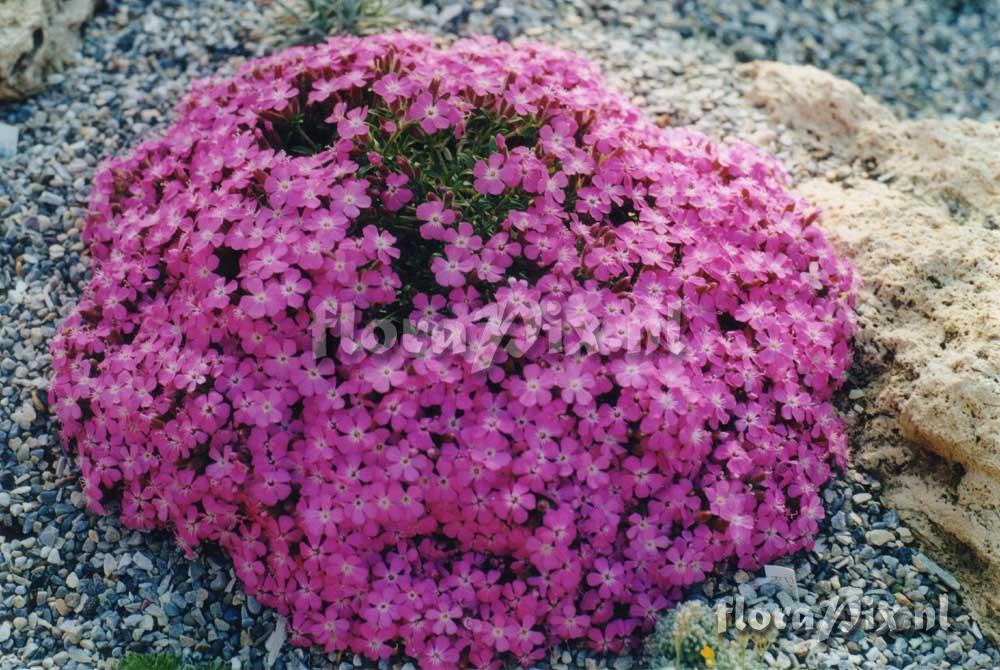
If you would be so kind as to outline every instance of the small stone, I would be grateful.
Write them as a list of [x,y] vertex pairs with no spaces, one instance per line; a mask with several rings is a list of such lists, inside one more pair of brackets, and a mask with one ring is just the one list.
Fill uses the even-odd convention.
[[91,657],[88,651],[79,646],[69,649],[68,654],[71,660],[76,661],[77,663],[90,665],[91,661]]
[[58,529],[53,526],[48,526],[39,534],[38,539],[43,546],[51,547],[55,546],[56,541],[58,538]]
[[32,404],[26,402],[20,409],[12,413],[11,417],[20,427],[25,429],[28,428],[37,417],[36,411]]
[[454,3],[456,4],[451,4],[443,8],[440,12],[437,18],[438,23],[443,26],[449,23],[461,15],[464,10],[462,3]]
[[133,561],[138,568],[144,571],[148,572],[152,570],[154,566],[151,560],[143,554],[137,551],[133,556]]
[[67,576],[65,582],[67,587],[74,590],[78,588],[80,583],[77,574],[74,572],[70,572]]
[[19,128],[2,122],[0,122],[0,160],[14,157],[17,153],[17,145],[19,134]]
[[110,577],[114,574],[117,567],[117,563],[112,555],[106,554],[103,560],[103,570],[105,577]]
[[916,553],[913,557],[913,564],[918,570],[935,576],[953,591],[957,591],[961,588],[958,580],[950,573],[924,554],[922,553]]
[[852,499],[855,504],[862,505],[867,503],[872,500],[872,495],[866,492],[862,492],[852,496]]
[[757,595],[756,590],[748,583],[739,585],[738,589],[739,595],[749,602],[753,601],[757,599]]
[[794,607],[795,603],[791,595],[784,591],[779,591],[776,597],[785,612],[792,612]]
[[71,610],[63,598],[58,598],[53,602],[53,606],[59,614],[60,616],[65,617]]
[[956,663],[960,662],[964,653],[964,648],[961,640],[956,639],[949,643],[945,650],[945,655],[951,663]]
[[885,659],[884,655],[880,652],[878,648],[872,645],[868,650],[865,656],[867,660],[871,662],[876,664],[881,665],[885,663]]
[[50,206],[57,207],[63,206],[65,203],[65,199],[49,191],[44,191],[39,198],[39,202]]
[[4,621],[0,623],[0,645],[10,639],[12,632],[12,627],[10,621]]
[[882,546],[896,539],[895,535],[892,531],[884,529],[874,529],[866,532],[866,540],[872,545],[878,547]]
[[58,549],[53,548],[49,553],[47,557],[47,562],[53,565],[62,565],[63,562]]
[[265,667],[270,668],[274,667],[281,649],[283,647],[287,637],[286,628],[286,621],[283,617],[279,617],[274,629],[265,641],[265,648],[267,652],[265,660]]

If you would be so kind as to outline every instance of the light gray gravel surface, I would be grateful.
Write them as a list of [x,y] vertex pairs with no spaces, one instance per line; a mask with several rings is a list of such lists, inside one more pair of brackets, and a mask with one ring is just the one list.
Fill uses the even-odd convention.
[[687,0],[671,3],[676,29],[709,37],[741,61],[767,59],[817,66],[852,81],[883,100],[903,116],[941,116],[995,119],[1000,115],[1000,3],[995,0],[939,0],[930,2],[906,0],[801,0],[794,2],[711,0]]
[[[720,51],[739,62],[764,59],[817,66],[850,80],[886,102],[901,116],[938,116],[1000,119],[1000,3],[996,0],[749,0],[678,0],[645,2],[638,0],[579,0],[559,3],[555,11],[532,2],[525,6],[482,0],[465,3],[443,3],[438,18],[446,28],[491,33],[502,39],[542,23],[538,17],[560,15],[552,24],[557,30],[570,21],[597,21],[606,28],[623,27],[638,41],[667,32],[710,46],[702,51]],[[651,54],[660,55],[655,49],[647,48]]]
[[[232,668],[264,668],[266,641],[280,642],[275,616],[244,596],[225,558],[205,553],[187,561],[166,536],[131,533],[115,522],[84,512],[73,464],[63,455],[44,401],[50,363],[46,348],[58,321],[71,307],[87,274],[88,257],[79,239],[80,220],[95,167],[102,158],[122,151],[170,121],[172,105],[195,77],[231,69],[247,57],[264,52],[270,20],[257,3],[219,0],[114,1],[86,27],[84,53],[73,67],[53,79],[49,89],[27,103],[0,107],[0,138],[16,135],[14,157],[0,158],[0,670],[103,668],[129,651],[173,650],[190,658],[232,658]],[[476,1],[464,5],[407,4],[399,12],[408,25],[442,33],[478,32],[543,39],[582,51],[602,64],[610,79],[654,115],[677,125],[693,125],[714,136],[745,138],[780,156],[796,176],[848,172],[853,168],[805,154],[744,101],[737,58],[745,40],[725,37],[756,6],[749,2],[710,3],[696,13],[685,3],[531,1],[517,4]],[[813,552],[792,558],[803,599],[819,609],[830,596],[866,595],[916,603],[948,598],[953,628],[885,637],[836,629],[821,643],[785,631],[772,648],[773,667],[848,668],[997,668],[1000,658],[960,605],[953,578],[928,560],[893,513],[880,507],[878,483],[854,472],[826,492],[829,521]],[[840,51],[828,46],[808,57],[795,50],[795,34],[830,45],[810,3],[786,3],[754,19],[775,24],[752,33],[766,51],[747,53],[813,61],[864,82],[906,112],[995,114],[992,93],[927,57],[886,56],[892,49],[856,16],[843,24],[868,36]],[[914,11],[950,39],[956,63],[978,63],[996,73],[995,53],[983,55],[976,48],[997,38],[981,33],[996,17],[992,2],[981,16],[952,21],[931,2],[914,2]],[[769,603],[779,599],[773,587],[754,581],[760,575],[737,573],[707,583],[696,594],[717,601],[741,592]],[[348,670],[362,663],[354,657],[330,659],[283,647],[274,667]],[[632,658],[597,660],[578,650],[553,652],[551,668],[631,668]],[[929,91],[913,96],[890,92],[897,82],[932,81]],[[884,7],[880,16],[903,16],[898,3],[843,3]],[[882,69],[858,66],[865,58],[886,61]],[[772,47],[763,36],[775,32]]]

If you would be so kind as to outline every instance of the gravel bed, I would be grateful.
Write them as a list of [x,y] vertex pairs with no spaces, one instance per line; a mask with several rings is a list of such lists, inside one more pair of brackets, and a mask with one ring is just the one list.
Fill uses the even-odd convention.
[[564,19],[588,21],[595,19],[605,26],[627,28],[634,38],[644,40],[667,31],[700,44],[703,51],[721,50],[738,62],[764,59],[817,66],[856,83],[866,92],[882,99],[901,116],[964,117],[986,120],[1000,119],[1000,2],[993,0],[853,0],[841,3],[824,0],[583,0],[561,3],[558,9],[518,6],[516,11],[493,0],[475,0],[469,3],[443,4],[441,16],[446,27],[491,32],[502,39],[538,24],[539,15]]
[[[19,129],[16,156],[0,163],[0,670],[103,668],[129,651],[171,650],[191,658],[233,658],[232,668],[348,669],[369,665],[354,657],[328,658],[280,644],[283,630],[276,617],[245,597],[226,559],[208,552],[189,562],[165,535],[138,534],[84,511],[75,470],[58,445],[57,431],[44,406],[49,369],[47,346],[58,320],[69,311],[86,277],[88,260],[78,236],[93,170],[103,157],[121,152],[169,121],[173,104],[193,78],[228,69],[265,49],[270,19],[257,3],[216,0],[113,1],[86,29],[84,52],[76,63],[29,103],[0,107],[0,121]],[[400,12],[409,25],[443,33],[483,32],[506,38],[523,35],[577,49],[601,63],[610,79],[654,115],[676,125],[693,125],[714,136],[745,138],[780,156],[797,177],[850,171],[833,157],[820,160],[796,146],[743,99],[737,55],[711,44],[700,19],[683,3],[530,2],[505,4],[477,0],[460,5],[407,4]],[[772,647],[772,667],[849,668],[1000,668],[1000,657],[962,608],[953,578],[929,560],[892,512],[880,507],[878,482],[853,471],[825,492],[829,516],[814,550],[786,562],[797,570],[800,600],[820,611],[831,594],[844,598],[863,594],[896,602],[937,603],[941,593],[948,599],[951,628],[885,636],[835,628],[823,642],[785,630]],[[740,593],[752,604],[782,602],[773,585],[756,583],[757,576],[739,572],[706,582],[695,594],[717,603]],[[597,659],[577,649],[553,652],[549,667],[626,670],[639,665],[629,658]],[[786,47],[793,25],[816,26],[813,9],[801,9],[799,24],[780,19],[779,56],[801,58]],[[989,39],[957,24],[950,34],[963,54]],[[954,89],[948,101],[959,113],[980,108],[979,93]],[[839,71],[834,51],[815,61],[842,73],[858,56],[845,55]],[[735,22],[753,3],[721,3]],[[924,97],[898,98],[898,106],[936,98],[935,88]],[[856,70],[878,81],[881,70]],[[401,661],[380,666],[413,669]],[[932,77],[946,92],[950,81]],[[891,8],[902,3],[872,3]]]
[[674,3],[677,29],[705,35],[731,51],[739,61],[767,59],[814,65],[857,83],[868,93],[880,97],[901,116],[967,117],[985,120],[1000,118],[1000,3],[993,0],[939,0],[935,1],[883,0],[769,2],[765,0],[685,0]]
[[[734,626],[737,599],[741,600],[748,633],[753,620],[751,611],[781,611],[786,625],[766,654],[767,667],[782,669],[797,667],[836,670],[895,668],[907,670],[948,669],[994,669],[1000,666],[1000,654],[961,605],[956,578],[923,553],[909,528],[901,524],[897,513],[881,506],[878,480],[853,470],[823,491],[827,516],[812,552],[804,552],[778,562],[796,571],[797,590],[783,592],[775,581],[741,572],[705,583],[697,596],[707,599],[717,613],[721,607],[729,614],[728,626]],[[792,630],[792,616],[798,609],[804,623],[799,631]]]

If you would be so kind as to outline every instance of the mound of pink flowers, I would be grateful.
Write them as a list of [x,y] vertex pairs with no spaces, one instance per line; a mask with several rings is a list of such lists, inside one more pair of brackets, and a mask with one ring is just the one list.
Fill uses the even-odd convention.
[[247,592],[288,617],[295,642],[382,658],[403,652],[425,668],[497,667],[505,661],[533,662],[559,641],[578,640],[597,650],[616,651],[635,642],[656,614],[711,571],[733,564],[748,568],[808,546],[823,512],[818,491],[845,454],[845,434],[829,403],[849,361],[853,278],[815,226],[815,213],[789,193],[781,167],[746,145],[717,143],[686,129],[658,129],[620,95],[606,89],[592,64],[547,46],[466,39],[441,49],[423,35],[341,38],[248,63],[234,78],[198,82],[164,135],[105,165],[95,181],[85,233],[93,258],[93,280],[54,342],[51,399],[95,510],[112,507],[130,528],[171,528],[187,551],[209,542],[227,551]]

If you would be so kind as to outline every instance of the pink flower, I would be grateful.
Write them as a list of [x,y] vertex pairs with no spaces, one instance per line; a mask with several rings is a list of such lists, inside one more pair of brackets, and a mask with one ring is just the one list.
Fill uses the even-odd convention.
[[281,394],[276,391],[255,391],[248,394],[249,404],[244,415],[249,416],[253,426],[263,427],[279,422],[283,417],[283,413],[286,408]]
[[486,640],[495,649],[500,652],[508,651],[516,639],[518,632],[518,627],[511,621],[502,615],[494,615],[492,620],[483,622],[481,628]]
[[645,388],[648,380],[654,376],[655,367],[649,359],[643,356],[633,354],[616,360],[611,368],[617,382],[624,387]]
[[469,253],[479,250],[482,246],[482,239],[478,236],[474,234],[474,228],[467,222],[461,222],[456,229],[454,228],[446,230],[444,234],[444,240],[448,245]]
[[588,405],[592,399],[590,391],[595,385],[595,378],[579,364],[570,364],[565,367],[557,383],[562,387],[561,397],[566,403],[574,402],[584,405]]
[[283,306],[280,285],[274,282],[265,283],[256,277],[251,277],[243,281],[243,287],[247,294],[240,301],[240,307],[250,318],[257,318],[276,315]]
[[407,119],[419,122],[421,129],[426,133],[430,134],[449,127],[456,112],[452,104],[439,100],[435,100],[431,93],[426,92],[419,95],[411,105],[407,114]]
[[459,651],[449,644],[448,638],[439,635],[424,651],[422,657],[422,666],[431,670],[438,668],[452,668],[457,667],[460,656]]
[[211,432],[218,428],[226,419],[229,414],[229,406],[225,403],[221,394],[215,392],[211,392],[207,395],[201,396],[195,401],[195,410],[192,417],[196,425],[203,430]]
[[382,77],[373,84],[373,90],[387,102],[391,104],[401,97],[410,95],[414,87],[408,80],[399,78],[396,74],[391,73]]
[[669,562],[664,571],[664,575],[673,585],[685,586],[704,579],[703,565],[698,551],[693,547],[676,544],[667,551],[666,556]]
[[535,364],[529,364],[524,369],[524,378],[511,380],[511,390],[525,407],[537,406],[546,406],[551,400],[551,394],[548,390],[553,384],[550,375]]
[[391,388],[403,384],[408,378],[406,371],[401,369],[402,359],[399,355],[371,358],[368,365],[365,369],[365,379],[377,393],[387,393]]
[[444,240],[445,228],[454,222],[456,215],[454,211],[445,209],[441,201],[429,201],[417,206],[416,215],[419,220],[426,222],[420,229],[423,237],[427,239]]
[[598,588],[598,595],[603,599],[609,599],[621,592],[625,585],[624,580],[625,573],[623,565],[617,564],[611,564],[606,558],[598,558],[594,565],[595,571],[587,575],[587,584]]
[[431,270],[434,274],[436,282],[444,287],[451,287],[462,286],[465,282],[465,274],[472,271],[476,267],[471,255],[455,247],[448,246],[444,257],[439,256],[434,259],[431,266]]
[[475,188],[479,193],[494,195],[499,195],[504,191],[505,185],[501,177],[501,170],[503,165],[504,159],[502,155],[498,153],[494,153],[489,158],[488,162],[481,161],[477,161],[473,171],[475,178]]
[[386,177],[386,186],[382,196],[383,202],[387,210],[395,212],[399,210],[413,199],[413,192],[403,186],[409,182],[408,176],[401,174],[391,174]]
[[330,384],[328,380],[336,371],[336,367],[332,361],[328,359],[317,360],[311,351],[301,354],[298,364],[292,367],[289,378],[296,386],[300,394],[304,397],[319,395],[327,390]]
[[380,262],[388,264],[400,256],[400,251],[392,244],[397,240],[394,236],[387,232],[378,230],[374,225],[368,225],[363,230],[363,240],[360,248],[370,257],[377,258]]
[[366,193],[367,183],[363,180],[350,180],[344,184],[333,186],[331,190],[331,203],[336,211],[350,218],[357,218],[361,210],[371,206],[371,199]]
[[291,476],[286,471],[275,469],[273,470],[266,470],[258,474],[250,486],[251,493],[266,505],[274,505],[279,501],[287,497],[291,490],[289,483]]
[[508,517],[516,523],[521,524],[527,520],[529,511],[535,509],[535,496],[523,485],[515,484],[505,491],[502,491],[495,504],[495,511],[499,516]]
[[368,126],[365,121],[368,113],[367,107],[358,107],[349,111],[341,118],[337,122],[337,131],[339,136],[344,139],[350,139],[367,136],[369,132]]
[[388,469],[389,476],[408,482],[414,482],[419,478],[422,472],[426,472],[428,465],[427,458],[394,446],[386,449],[386,458],[389,464]]

